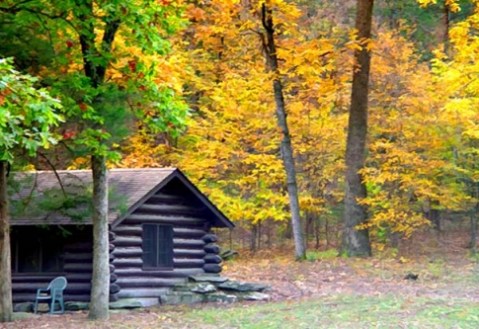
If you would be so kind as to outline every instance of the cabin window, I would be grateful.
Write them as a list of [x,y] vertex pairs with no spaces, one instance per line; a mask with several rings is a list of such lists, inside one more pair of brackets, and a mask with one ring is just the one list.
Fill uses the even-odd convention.
[[169,268],[173,268],[173,227],[169,225],[149,224],[143,224],[143,268],[148,269]]

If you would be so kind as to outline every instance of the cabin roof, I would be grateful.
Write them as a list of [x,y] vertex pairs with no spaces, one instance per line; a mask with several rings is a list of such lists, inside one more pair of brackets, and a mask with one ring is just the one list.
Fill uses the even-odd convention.
[[[12,216],[11,225],[56,225],[79,224],[91,224],[91,207],[92,179],[90,170],[61,170],[56,172],[52,171],[18,172],[14,173],[13,183],[10,188],[11,212]],[[234,224],[177,168],[143,168],[139,169],[109,169],[109,208],[108,217],[109,223],[113,226],[117,225],[150,197],[171,182],[175,184],[182,184],[212,213],[212,226],[233,228]]]

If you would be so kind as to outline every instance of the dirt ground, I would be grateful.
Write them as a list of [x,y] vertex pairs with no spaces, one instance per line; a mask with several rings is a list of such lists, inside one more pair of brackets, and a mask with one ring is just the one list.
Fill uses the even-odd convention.
[[[290,250],[263,251],[253,255],[243,252],[239,258],[225,263],[223,275],[238,280],[266,283],[271,286],[270,294],[273,302],[342,294],[370,296],[393,295],[405,298],[430,297],[440,297],[475,301],[479,301],[479,263],[468,256],[467,235],[459,232],[451,232],[440,237],[433,235],[419,235],[402,245],[399,253],[394,250],[387,250],[367,259],[348,259],[331,256],[331,252],[327,253],[318,252],[314,261],[294,262]],[[0,328],[18,329],[26,328],[158,328],[158,323],[165,328],[182,328],[181,315],[191,309],[185,306],[169,306],[133,311],[112,312],[110,322],[102,323],[88,321],[86,312],[70,312],[64,315],[43,315],[31,317],[8,324],[1,324]],[[416,280],[404,278],[410,273],[418,276]],[[185,329],[192,326],[184,324]],[[210,306],[193,306],[197,307],[212,307]]]

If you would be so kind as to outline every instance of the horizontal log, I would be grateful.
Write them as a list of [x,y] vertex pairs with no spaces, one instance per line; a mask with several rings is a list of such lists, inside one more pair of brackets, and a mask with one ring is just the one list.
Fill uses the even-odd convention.
[[188,204],[190,203],[187,199],[180,196],[174,195],[170,195],[162,193],[158,194],[156,194],[152,196],[148,199],[147,203],[161,203],[184,204]]
[[123,225],[123,222],[122,224],[114,228],[113,231],[118,235],[126,235],[141,236],[142,232],[142,229],[141,225]]
[[116,258],[129,257],[140,257],[143,253],[142,248],[140,247],[117,247],[113,253],[114,254]]
[[91,262],[93,257],[92,253],[84,252],[80,253],[66,253],[64,254],[64,258],[65,262]]
[[[93,262],[93,257],[91,254],[88,258],[87,256],[75,257],[76,256],[65,258],[64,265],[65,267],[65,264],[78,263],[84,264]],[[109,254],[109,260],[110,262],[115,258],[114,254]]]
[[109,297],[109,302],[115,302],[119,300],[120,299],[118,295],[118,293],[114,294],[110,294]]
[[176,248],[172,251],[174,252],[174,257],[177,258],[181,257],[192,258],[203,258],[206,254],[206,252],[204,250],[200,249],[184,249]]
[[114,241],[116,237],[116,236],[115,232],[111,231],[109,231],[108,234],[108,238],[110,242]]
[[207,273],[220,273],[222,268],[221,267],[219,264],[205,264],[203,267],[204,271]]
[[65,275],[65,276],[68,282],[91,282],[92,275],[90,274],[92,273],[69,273]]
[[[13,283],[12,286],[12,290],[15,292],[35,292],[40,288],[46,288],[46,286],[44,285],[39,285],[35,283]],[[73,283],[68,283],[68,284],[65,291],[71,294],[76,294],[85,292],[89,292],[91,288],[91,284],[89,283],[80,283],[77,282]]]
[[92,263],[68,263],[64,264],[64,270],[65,272],[80,273],[91,273],[92,271]]
[[116,249],[120,247],[126,247],[141,246],[142,244],[142,240],[141,236],[135,237],[137,236],[117,236],[117,238],[115,241],[115,243]]
[[116,283],[121,286],[122,289],[135,288],[164,287],[172,287],[181,284],[186,283],[186,278],[163,278],[141,277],[130,277],[126,278],[120,278]]
[[202,239],[203,241],[208,244],[209,243],[213,243],[218,241],[218,237],[214,234],[210,233],[206,234],[202,237]]
[[[204,264],[204,260],[202,259],[175,258],[173,260],[173,266],[176,267],[183,268],[196,267],[200,267]],[[130,257],[132,258],[117,258],[113,260],[113,264],[118,268],[123,267],[133,267],[137,266],[140,267],[144,264],[142,258],[136,258]]]
[[[12,297],[14,303],[27,302],[33,302],[35,301],[36,293],[14,293]],[[90,294],[88,293],[89,294],[76,295],[68,294],[64,294],[64,300],[65,302],[70,301],[85,302],[89,302],[90,300]]]
[[218,245],[210,243],[204,246],[204,250],[208,253],[218,254],[220,251],[220,249]]
[[174,248],[203,248],[205,244],[203,240],[199,239],[180,239],[174,238],[173,241]]
[[121,289],[117,296],[120,298],[142,298],[146,297],[157,298],[164,295],[165,294],[169,291],[169,288],[164,287],[166,288],[158,288],[154,289],[150,288],[142,288],[144,289],[135,288]]
[[65,245],[64,250],[67,252],[74,252],[78,251],[83,252],[91,252],[93,248],[93,242],[91,241],[87,242],[84,242],[72,244],[69,244]]
[[[203,229],[196,227],[173,227],[173,234],[175,238],[186,238],[201,239],[208,232]],[[142,225],[129,225],[125,226],[121,225],[114,230],[117,234],[117,238],[118,236],[127,237],[142,237]]]
[[18,274],[12,273],[12,282],[31,282],[46,283],[48,284],[51,280],[55,278],[56,276],[35,275],[22,274]]
[[[143,263],[142,259],[137,257],[138,258],[117,258],[113,260],[113,263],[117,269],[118,269],[122,267],[127,267],[136,266],[141,267]],[[117,272],[115,271],[115,273],[119,273]]]
[[173,230],[174,233],[174,237],[179,237],[196,238],[198,239],[203,237],[207,232],[203,229],[194,228],[182,227],[174,227]]
[[215,254],[207,254],[204,258],[205,263],[221,264],[220,263],[222,262],[222,258],[219,255]]
[[174,267],[181,268],[199,267],[206,263],[204,261],[203,259],[194,259],[182,258],[176,259],[176,257],[173,261],[174,263]]
[[[141,247],[143,241],[141,237],[122,236],[118,236],[115,242],[117,247]],[[203,240],[199,239],[189,239],[173,238],[173,244],[175,248],[192,248],[196,247],[203,248],[204,244],[205,244]]]
[[139,277],[145,277],[168,278],[182,278],[203,273],[204,273],[203,267],[187,268],[176,268],[172,270],[144,270],[138,267],[129,267],[125,268],[118,268],[115,273],[118,275],[118,279],[122,278]]
[[200,218],[203,213],[204,208],[199,208],[193,207],[186,205],[177,204],[153,203],[146,203],[137,208],[136,212],[144,214],[163,214],[167,215],[172,214],[178,215],[177,214],[191,215],[189,214],[198,215]]
[[[118,247],[113,253],[116,258],[121,258],[140,257],[144,254],[141,247]],[[188,249],[174,248],[173,253],[175,258],[183,257],[190,258],[203,258],[206,253],[203,249]]]
[[160,223],[178,225],[183,225],[202,226],[206,222],[205,218],[190,217],[182,216],[171,216],[148,214],[141,214],[133,213],[127,217],[127,223]]

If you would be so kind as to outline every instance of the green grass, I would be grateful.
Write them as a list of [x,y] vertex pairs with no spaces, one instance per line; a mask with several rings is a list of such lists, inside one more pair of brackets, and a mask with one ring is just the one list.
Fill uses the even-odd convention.
[[262,304],[244,304],[226,308],[206,308],[186,313],[187,321],[209,325],[213,328],[242,328],[247,329],[292,328],[296,329],[305,328],[406,328],[410,329],[419,328],[448,328],[475,329],[479,328],[479,303],[463,300],[459,300],[423,298],[415,298],[411,300],[393,296],[374,297],[370,296],[354,296],[348,295],[290,302]]
[[321,251],[311,250],[306,252],[306,257],[305,257],[307,261],[316,261],[320,260],[322,261],[326,260],[330,261],[333,260],[338,257],[338,251],[335,249],[327,249],[329,250]]

